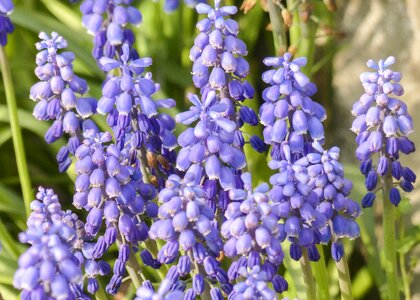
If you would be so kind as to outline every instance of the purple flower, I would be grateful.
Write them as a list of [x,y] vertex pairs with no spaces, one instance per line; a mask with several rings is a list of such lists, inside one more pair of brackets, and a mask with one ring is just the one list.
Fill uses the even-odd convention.
[[247,256],[252,251],[256,251],[266,256],[270,262],[277,266],[282,262],[283,254],[281,247],[277,247],[285,238],[284,228],[279,222],[279,217],[272,208],[272,204],[269,200],[267,193],[269,190],[268,184],[263,184],[252,190],[251,177],[250,173],[244,173],[241,177],[244,184],[244,189],[233,189],[229,191],[229,197],[232,201],[228,206],[225,213],[226,221],[222,224],[221,231],[222,236],[227,240],[224,247],[225,255],[229,257],[235,257],[239,255]]
[[0,3],[0,46],[4,47],[7,43],[7,35],[12,33],[14,29],[14,26],[9,17],[9,15],[13,12],[14,6],[12,0],[1,0]]
[[[375,71],[361,73],[360,78],[365,92],[353,106],[352,114],[356,117],[351,130],[357,134],[356,141],[358,145],[356,156],[361,162],[361,171],[366,177],[365,185],[368,191],[374,191],[378,181],[378,176],[392,177],[400,186],[403,190],[408,192],[412,190],[411,186],[416,179],[414,173],[408,168],[403,168],[398,161],[400,152],[407,154],[415,151],[414,144],[408,139],[408,135],[413,131],[413,122],[411,117],[408,113],[406,104],[396,97],[403,95],[404,91],[400,83],[401,73],[392,71],[389,67],[396,62],[395,57],[389,57],[376,63],[370,59],[366,65]],[[389,198],[394,205],[398,205],[400,198],[398,188],[392,188]],[[373,204],[374,194],[369,192],[362,200],[363,207],[369,207]],[[403,169],[407,169],[408,176],[404,177],[402,173]],[[377,162],[373,162],[373,156],[378,155]]]
[[[153,81],[151,73],[145,73],[145,68],[152,64],[151,58],[130,59],[130,48],[127,43],[122,46],[122,54],[117,60],[103,56],[99,61],[101,67],[106,71],[117,73],[105,82],[102,89],[102,96],[98,103],[97,111],[101,114],[107,115],[107,121],[114,131],[118,147],[122,150],[124,146],[129,152],[131,164],[137,163],[150,170],[147,175],[154,179],[156,173],[172,173],[171,163],[174,162],[176,139],[173,133],[175,122],[169,115],[157,112],[159,108],[172,108],[175,104],[175,100],[169,99],[152,100],[153,95],[159,90],[159,85]],[[155,185],[159,185],[156,180]]]
[[36,119],[45,121],[50,120],[55,120],[45,135],[45,139],[47,143],[52,143],[61,138],[64,133],[68,134],[70,138],[66,146],[62,147],[57,155],[57,160],[59,164],[59,169],[62,173],[70,166],[71,162],[68,154],[74,154],[82,139],[82,131],[88,129],[98,131],[94,122],[88,118],[96,111],[97,102],[94,98],[83,97],[87,90],[87,85],[85,80],[80,78],[73,73],[73,62],[76,56],[71,52],[58,51],[67,47],[67,43],[65,39],[54,32],[50,36],[43,32],[39,34],[41,41],[36,44],[36,48],[40,51],[36,57],[36,64],[35,73],[40,81],[36,83],[31,87],[30,98],[37,103],[34,108],[33,114]]
[[[316,92],[316,87],[299,69],[306,64],[306,58],[302,57],[294,60],[289,52],[280,57],[268,57],[264,59],[264,65],[277,68],[264,72],[262,76],[263,81],[270,85],[263,92],[263,98],[265,102],[260,109],[260,113],[261,123],[265,126],[264,133],[264,139],[266,143],[272,145],[272,149],[271,154],[274,159],[279,159],[280,152],[276,150],[281,142],[285,139],[288,128],[292,133],[288,137],[292,153],[296,158],[300,158],[304,151],[304,144],[302,136],[307,136],[310,140],[322,145],[324,140],[324,130],[322,123],[326,117],[325,109],[319,104],[309,98]],[[288,120],[290,126],[290,130],[286,125]]]
[[[82,269],[84,265],[90,281],[94,280],[100,272],[91,272],[89,265],[107,263],[93,261],[90,257],[84,256],[81,251],[84,246],[85,235],[82,222],[70,211],[62,211],[57,195],[51,190],[45,189],[40,187],[37,194],[37,199],[31,203],[32,212],[27,221],[28,229],[19,236],[21,242],[31,244],[30,248],[19,257],[19,267],[15,274],[14,285],[17,289],[23,290],[22,294],[26,297],[45,297],[74,299],[83,296],[83,278]],[[95,288],[88,288],[89,292],[95,292]],[[106,269],[104,265],[105,271],[100,274],[105,275]]]
[[[161,204],[158,215],[159,219],[153,223],[150,229],[149,236],[153,239],[160,239],[170,243],[176,242],[183,251],[192,251],[196,244],[202,241],[206,241],[207,250],[217,256],[221,250],[221,241],[216,227],[213,226],[214,218],[214,214],[212,210],[206,206],[206,201],[202,188],[196,184],[193,178],[188,181],[185,177],[182,181],[177,175],[171,175],[166,182],[167,187],[160,192],[158,198]],[[165,253],[161,250],[160,262],[164,264],[166,260],[179,257],[177,252],[167,255],[171,252],[166,249]]]
[[[118,258],[114,265],[114,275],[107,287],[108,292],[115,294],[120,285],[125,272],[125,265],[130,254],[130,248],[147,239],[148,233],[148,227],[141,218],[143,214],[147,212],[146,207],[156,195],[155,189],[151,184],[147,184],[142,181],[142,176],[138,165],[130,163],[129,151],[125,149],[120,150],[111,140],[111,133],[97,133],[89,130],[84,133],[85,139],[76,151],[75,156],[77,160],[75,164],[75,169],[77,176],[75,187],[76,192],[73,199],[73,205],[79,209],[84,209],[88,211],[85,227],[86,233],[89,237],[99,236],[91,246],[90,256],[95,259],[102,257],[117,240],[124,241],[119,246],[119,254],[122,258]],[[103,227],[107,228],[103,234],[98,234]]]
[[142,20],[142,16],[139,10],[134,6],[130,5],[132,0],[125,1],[109,0],[84,0],[80,6],[80,9],[83,15],[82,20],[82,25],[86,28],[88,33],[94,36],[94,48],[92,52],[93,57],[98,60],[103,56],[113,58],[122,54],[121,48],[124,43],[130,44],[130,52],[129,56],[134,59],[138,58],[137,51],[131,47],[134,43],[135,37],[131,30],[126,28],[128,23],[136,26],[140,24]]
[[[326,117],[325,109],[310,98],[316,91],[316,87],[299,69],[306,64],[306,58],[298,58],[293,60],[289,52],[280,57],[269,57],[264,60],[264,65],[276,68],[267,71],[262,75],[263,81],[271,85],[263,91],[263,98],[265,102],[260,109],[261,123],[265,126],[264,133],[264,143],[271,145],[271,156],[273,160],[269,164],[270,168],[279,171],[269,179],[273,187],[269,194],[270,199],[273,203],[273,211],[280,219],[284,220],[284,231],[287,238],[291,241],[290,254],[293,259],[300,259],[302,252],[301,247],[305,247],[308,251],[310,259],[317,260],[319,256],[315,244],[325,244],[336,240],[334,229],[330,221],[336,216],[342,217],[357,230],[342,232],[341,237],[354,238],[358,236],[358,227],[354,219],[360,215],[359,205],[354,201],[348,198],[352,187],[351,182],[344,178],[343,168],[339,161],[339,150],[336,146],[325,152],[322,147],[324,140],[324,129],[322,123]],[[373,176],[371,182],[372,187],[377,184]],[[377,140],[370,145],[376,148]]]
[[[195,39],[194,44],[190,51],[190,58],[193,62],[193,67],[192,72],[194,85],[200,89],[203,100],[214,90],[217,99],[216,104],[222,103],[228,106],[228,110],[225,111],[226,118],[237,123],[234,134],[234,143],[236,147],[242,148],[244,143],[244,136],[238,130],[245,122],[253,126],[258,125],[258,119],[256,114],[252,109],[241,104],[246,98],[253,98],[254,92],[249,83],[245,79],[249,71],[249,65],[243,57],[248,54],[245,43],[238,38],[239,26],[237,22],[229,18],[229,16],[235,14],[238,9],[234,6],[219,7],[220,2],[216,1],[214,8],[202,2],[195,7],[199,14],[205,14],[208,16],[197,23],[197,27],[200,32]],[[254,143],[250,143],[258,147],[257,151],[263,150]],[[239,113],[235,112],[239,109]],[[204,125],[200,123],[196,125]]]

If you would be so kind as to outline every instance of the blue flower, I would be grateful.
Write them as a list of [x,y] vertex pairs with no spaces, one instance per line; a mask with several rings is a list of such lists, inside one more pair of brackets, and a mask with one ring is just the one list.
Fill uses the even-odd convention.
[[94,48],[92,52],[93,57],[98,60],[102,57],[114,58],[117,54],[121,55],[121,46],[125,43],[130,44],[130,52],[129,56],[135,60],[138,56],[137,51],[131,47],[135,39],[133,32],[125,27],[129,24],[137,26],[142,22],[142,16],[139,10],[134,6],[130,5],[132,0],[125,1],[109,0],[84,0],[81,5],[80,9],[83,15],[82,20],[82,25],[86,28],[88,33],[94,36]]
[[36,119],[45,121],[50,120],[54,121],[52,125],[45,134],[45,139],[47,143],[52,143],[61,138],[64,133],[68,134],[70,138],[66,146],[62,147],[57,155],[57,160],[59,164],[59,169],[62,173],[70,166],[71,162],[68,154],[74,154],[82,139],[82,132],[87,129],[98,131],[97,126],[89,117],[96,112],[97,101],[93,98],[83,96],[87,91],[87,85],[85,80],[74,74],[73,69],[73,62],[76,56],[71,52],[58,51],[67,47],[67,41],[54,31],[50,36],[43,32],[39,34],[41,41],[36,44],[36,48],[40,51],[36,57],[36,64],[35,73],[40,81],[36,83],[31,87],[30,94],[30,98],[37,103],[34,108],[33,114]]
[[[264,82],[271,85],[264,90],[262,95],[265,102],[260,108],[260,113],[261,123],[265,126],[264,133],[264,139],[266,143],[272,145],[271,155],[273,159],[277,160],[281,158],[281,142],[286,139],[286,134],[289,132],[287,140],[291,148],[292,154],[297,160],[305,153],[305,147],[309,148],[306,152],[310,152],[312,142],[322,145],[324,141],[324,129],[322,123],[326,118],[326,113],[324,108],[319,104],[313,101],[311,97],[316,91],[316,87],[299,69],[306,64],[306,58],[302,57],[292,60],[291,53],[286,53],[281,57],[268,57],[264,59],[264,65],[275,68],[263,73],[262,78]],[[303,138],[308,135],[309,141]],[[290,123],[290,128],[286,125]]]
[[151,185],[143,182],[139,166],[130,163],[129,152],[125,149],[120,150],[115,144],[111,143],[112,136],[108,133],[97,133],[93,131],[86,131],[84,135],[85,139],[76,151],[75,156],[77,160],[75,164],[76,177],[75,188],[76,192],[73,199],[73,205],[79,209],[85,209],[88,213],[85,226],[86,234],[91,237],[97,236],[101,228],[105,227],[105,232],[98,237],[96,241],[90,245],[89,254],[92,258],[97,259],[103,256],[117,240],[123,241],[119,246],[119,256],[114,265],[113,277],[107,287],[107,291],[113,294],[117,292],[125,272],[125,265],[130,255],[132,247],[137,247],[140,242],[147,239],[149,229],[147,224],[141,219],[142,215],[148,213],[147,207],[151,205],[151,201],[156,195],[156,189]]
[[[176,139],[173,133],[176,122],[167,114],[157,112],[159,108],[172,108],[175,104],[175,100],[169,99],[152,100],[153,95],[158,92],[160,86],[152,80],[152,73],[145,73],[145,68],[152,64],[152,59],[146,58],[130,59],[130,48],[127,43],[122,46],[122,55],[117,59],[102,57],[99,61],[100,66],[106,71],[116,73],[106,81],[102,88],[102,96],[99,101],[97,109],[98,113],[107,115],[107,121],[114,131],[117,144],[120,149],[125,148],[130,152],[131,165],[136,162],[144,168],[148,167],[148,174],[152,179],[159,173],[171,174],[172,170],[171,164],[175,159],[175,153]],[[153,182],[162,188],[164,177],[161,182]]]
[[14,26],[9,17],[9,15],[13,12],[14,6],[13,2],[10,0],[0,0],[0,46],[6,46],[7,42],[7,35],[12,33],[14,29]]
[[[273,209],[280,219],[284,220],[284,232],[291,243],[290,254],[293,259],[300,259],[302,252],[301,246],[307,248],[311,260],[320,259],[315,244],[325,244],[343,237],[356,238],[359,234],[359,229],[354,219],[360,215],[359,205],[348,197],[352,187],[351,182],[344,178],[343,168],[339,161],[339,148],[334,147],[327,151],[323,150],[324,136],[324,129],[322,123],[326,117],[325,109],[310,98],[316,91],[316,87],[299,69],[306,64],[306,58],[302,57],[292,60],[291,53],[286,53],[281,57],[269,57],[264,60],[264,64],[274,68],[262,74],[263,81],[271,85],[263,91],[263,98],[265,102],[260,109],[261,123],[265,126],[264,133],[264,143],[271,145],[271,156],[273,160],[269,163],[269,167],[279,171],[269,179],[273,187],[269,194],[270,198],[274,202]],[[334,226],[336,220],[345,220],[346,228],[339,226]],[[371,181],[372,186],[376,185],[375,177]],[[339,235],[334,229],[340,230]]]
[[270,289],[268,283],[270,282],[270,278],[266,271],[262,270],[259,265],[256,265],[252,267],[246,266],[242,266],[238,271],[239,275],[245,280],[239,282],[235,284],[232,291],[229,295],[229,299],[249,299],[268,300],[272,300],[277,299],[276,292]]
[[[395,97],[403,96],[404,90],[400,83],[401,73],[392,71],[389,67],[397,61],[392,56],[378,62],[371,60],[367,61],[367,66],[375,71],[362,73],[360,78],[365,92],[353,106],[352,113],[356,118],[353,122],[351,130],[357,134],[356,141],[358,145],[356,156],[361,162],[360,169],[366,177],[365,185],[369,192],[374,191],[378,182],[378,176],[392,176],[399,184],[401,189],[408,192],[412,190],[412,184],[417,178],[409,167],[402,167],[398,161],[400,153],[407,154],[414,152],[415,148],[414,144],[407,136],[413,132],[413,121],[407,110],[407,105],[401,100]],[[390,200],[396,207],[400,201],[399,189],[393,188],[390,195]],[[368,193],[363,199],[363,207],[369,207],[373,204],[374,194]],[[377,154],[378,158],[375,164],[372,159]],[[404,170],[407,176],[403,176]]]
[[[83,229],[83,223],[70,211],[62,211],[57,195],[51,190],[40,187],[37,194],[37,199],[31,203],[32,212],[27,221],[28,229],[19,236],[21,242],[31,244],[30,248],[22,254],[18,261],[19,267],[15,274],[14,281],[14,286],[22,291],[22,298],[27,299],[33,297],[48,298],[46,297],[73,299],[86,297],[83,292],[83,276],[82,269],[84,264],[91,285],[96,281],[96,275],[105,275],[110,267],[102,261],[97,262],[82,254],[82,249],[84,245],[85,233]],[[94,273],[89,271],[90,264],[96,264],[98,271]],[[90,287],[88,292],[95,293],[97,289]]]
[[145,281],[142,286],[137,289],[136,296],[135,300],[152,300],[156,299],[169,300],[184,300],[184,292],[180,290],[176,289],[176,284],[170,279],[166,278],[161,282],[157,291],[155,291],[150,281]]

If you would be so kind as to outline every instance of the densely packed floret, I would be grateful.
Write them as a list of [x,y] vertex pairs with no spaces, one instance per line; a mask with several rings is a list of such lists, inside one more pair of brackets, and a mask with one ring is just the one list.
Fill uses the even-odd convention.
[[[389,67],[396,62],[394,57],[390,57],[377,63],[372,60],[367,61],[367,67],[374,69],[374,72],[363,72],[360,77],[365,92],[353,106],[352,113],[356,118],[353,123],[351,130],[357,134],[356,141],[358,145],[356,156],[361,163],[360,170],[366,176],[365,185],[368,191],[362,201],[363,208],[372,206],[380,177],[392,177],[403,191],[408,192],[412,191],[416,176],[409,167],[403,167],[399,161],[399,153],[409,154],[415,151],[414,143],[407,137],[413,130],[413,121],[407,110],[407,104],[395,97],[402,96],[404,92],[403,87],[398,83],[401,79],[401,73],[392,71]],[[401,199],[400,190],[395,186],[390,189],[389,199],[396,207]]]
[[[270,193],[271,200],[276,203],[277,214],[284,220],[284,229],[288,239],[291,243],[290,254],[292,258],[298,260],[302,255],[302,247],[307,249],[310,260],[319,260],[319,255],[315,244],[328,244],[331,240],[334,242],[343,237],[356,238],[359,234],[359,228],[354,219],[360,215],[360,209],[358,203],[346,197],[350,194],[352,183],[344,177],[343,166],[338,162],[339,150],[336,146],[325,152],[322,147],[324,140],[324,130],[322,122],[326,117],[325,109],[310,98],[316,91],[316,87],[299,69],[307,63],[305,58],[292,59],[291,53],[286,53],[281,57],[265,58],[264,63],[276,68],[263,73],[263,80],[270,85],[263,91],[263,97],[265,101],[260,110],[261,123],[265,126],[264,133],[264,142],[271,145],[271,160],[269,167],[279,172],[269,179],[273,187]],[[342,256],[333,254],[338,260]]]
[[236,299],[243,294],[252,299],[275,299],[275,293],[267,285],[270,281],[282,281],[281,289],[279,285],[274,286],[275,290],[280,293],[287,289],[287,282],[277,273],[284,257],[281,242],[285,239],[284,224],[280,223],[279,215],[275,212],[275,207],[268,197],[269,187],[266,183],[260,185],[253,190],[250,173],[244,173],[241,177],[244,184],[244,189],[230,189],[229,196],[232,201],[228,206],[225,215],[226,219],[221,228],[221,233],[226,241],[224,245],[224,254],[232,259],[227,276],[231,282],[236,282],[228,298]]
[[269,57],[263,60],[265,65],[274,68],[263,73],[262,77],[263,81],[270,85],[263,92],[262,96],[265,103],[261,106],[260,113],[261,123],[265,126],[264,133],[264,142],[271,145],[271,157],[276,160],[285,159],[281,146],[286,143],[290,146],[293,161],[298,159],[307,154],[312,152],[312,142],[321,145],[324,143],[324,129],[322,123],[326,118],[326,113],[324,108],[318,103],[312,100],[311,97],[317,91],[316,87],[300,69],[307,62],[305,57],[297,58],[293,60],[291,53],[286,53],[281,57]]
[[[102,89],[102,96],[98,103],[98,113],[107,115],[107,121],[114,131],[116,142],[121,151],[125,147],[130,154],[131,164],[137,163],[141,168],[148,169],[147,174],[151,177],[144,180],[151,180],[156,185],[163,186],[165,177],[173,172],[171,164],[175,161],[175,154],[176,138],[173,133],[175,122],[168,114],[159,113],[158,108],[170,108],[175,105],[175,101],[171,99],[152,100],[153,95],[159,90],[159,85],[153,81],[151,73],[145,73],[145,68],[151,65],[152,61],[149,57],[130,60],[129,55],[130,49],[128,44],[123,44],[122,49],[122,55],[117,59],[103,57],[98,61],[105,71],[111,72]],[[159,176],[160,182],[155,181]]]
[[59,164],[59,169],[62,173],[71,165],[70,153],[74,155],[83,138],[83,131],[90,129],[97,130],[96,124],[88,118],[96,112],[97,100],[93,98],[84,96],[88,88],[85,80],[75,75],[73,69],[74,53],[66,51],[58,51],[67,47],[67,41],[57,33],[53,32],[50,36],[43,32],[39,34],[41,41],[36,44],[36,48],[40,51],[36,57],[36,62],[37,66],[34,72],[40,81],[36,83],[31,87],[30,94],[30,98],[36,102],[33,112],[34,117],[39,120],[52,120],[54,121],[45,135],[45,142],[52,143],[61,138],[65,132],[70,136],[67,145],[62,147],[57,155],[57,160]]
[[27,221],[28,229],[19,236],[22,243],[28,243],[32,245],[19,259],[19,269],[15,272],[14,286],[22,291],[22,299],[46,299],[50,297],[56,299],[83,299],[88,298],[83,292],[84,280],[83,265],[88,279],[87,290],[94,295],[98,288],[96,276],[108,273],[111,267],[105,262],[92,260],[90,256],[85,256],[85,246],[84,241],[85,235],[83,222],[79,220],[75,214],[70,211],[62,211],[57,195],[51,190],[40,187],[35,200],[31,204],[32,212]]
[[142,181],[142,175],[138,166],[131,164],[128,152],[124,149],[120,151],[116,145],[111,142],[112,136],[108,133],[97,133],[93,131],[86,131],[84,141],[75,154],[76,160],[75,169],[77,176],[75,184],[76,192],[73,199],[73,205],[77,208],[83,208],[89,212],[86,219],[85,229],[88,236],[97,236],[105,221],[105,230],[92,246],[92,257],[96,259],[102,257],[114,243],[118,243],[119,255],[114,266],[114,275],[107,289],[110,293],[115,293],[118,289],[125,273],[125,265],[133,251],[132,247],[137,245],[148,237],[148,226],[140,217],[143,213],[148,213],[150,217],[154,216],[155,204],[150,202],[156,195],[155,189],[151,184],[147,184]]
[[177,160],[177,168],[182,171],[201,169],[202,179],[197,177],[197,181],[202,183],[209,206],[215,211],[219,208],[222,212],[227,208],[229,190],[242,186],[240,175],[246,164],[243,148],[245,140],[240,128],[245,122],[254,125],[258,125],[258,118],[253,110],[241,104],[244,99],[253,97],[253,89],[245,79],[249,71],[249,65],[243,57],[247,54],[246,46],[238,37],[239,27],[237,22],[225,17],[235,14],[238,9],[234,6],[219,7],[220,1],[216,1],[215,8],[203,3],[197,5],[196,9],[199,13],[208,15],[196,24],[200,31],[190,52],[190,59],[194,62],[192,72],[194,85],[200,89],[201,98],[191,93],[188,97],[193,105],[190,110],[177,115],[176,120],[188,126],[198,120],[194,128],[188,128],[178,137],[178,142],[181,147]]
[[135,37],[132,31],[126,28],[128,24],[139,25],[142,20],[142,16],[139,10],[135,6],[129,5],[134,1],[130,0],[84,0],[81,5],[80,9],[83,15],[82,20],[82,25],[86,28],[88,33],[94,36],[94,47],[92,53],[95,59],[99,60],[102,56],[113,58],[122,54],[121,48],[123,44],[127,43],[130,47],[130,58],[137,59],[138,55],[136,49],[130,46],[134,45]]

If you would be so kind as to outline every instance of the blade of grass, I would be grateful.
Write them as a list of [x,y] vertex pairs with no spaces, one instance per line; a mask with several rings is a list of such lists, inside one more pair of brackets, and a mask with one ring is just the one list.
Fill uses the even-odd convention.
[[37,33],[41,31],[49,32],[50,33],[54,31],[58,32],[61,35],[68,41],[68,49],[77,54],[77,58],[85,64],[87,69],[91,71],[91,73],[102,78],[104,74],[98,68],[89,51],[86,50],[86,45],[91,44],[91,39],[83,30],[77,31],[70,28],[48,15],[40,12],[35,13],[27,11],[21,8],[16,7],[11,17],[13,23],[29,30]]
[[10,234],[10,233],[2,221],[1,219],[0,221],[0,239],[5,251],[10,255],[13,260],[17,261],[18,257],[19,257],[20,251],[18,247],[17,248],[17,243]]
[[0,131],[0,147],[5,143],[12,137],[12,133],[10,129],[11,128],[2,128]]
[[20,180],[20,184],[25,205],[25,209],[28,217],[30,213],[30,203],[33,197],[31,181],[27,164],[21,129],[19,125],[17,102],[15,94],[14,85],[9,65],[7,57],[3,47],[0,47],[0,61],[7,105],[7,111],[9,115],[11,132],[12,132],[12,136],[17,168]]

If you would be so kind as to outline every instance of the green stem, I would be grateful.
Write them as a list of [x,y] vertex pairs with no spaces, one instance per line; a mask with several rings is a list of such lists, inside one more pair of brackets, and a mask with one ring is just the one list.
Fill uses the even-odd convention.
[[[187,255],[188,255],[191,261],[194,265],[194,270],[196,274],[202,274],[204,278],[206,278],[205,274],[206,274],[202,266],[197,263],[197,261],[195,261],[191,250],[187,251]],[[211,300],[212,298],[210,292],[210,288],[211,288],[208,282],[206,280],[205,283],[205,288],[202,295],[201,294],[200,299],[205,300]]]
[[382,185],[383,203],[383,225],[384,247],[384,255],[385,259],[384,264],[386,276],[387,284],[387,291],[388,299],[394,300],[399,299],[398,280],[397,272],[396,253],[395,241],[396,237],[395,230],[395,214],[394,207],[389,198],[390,191],[393,186],[392,176],[390,170],[385,176],[381,178]]
[[287,41],[286,36],[285,25],[282,19],[281,14],[279,7],[275,4],[273,0],[268,0],[269,14],[270,20],[272,27],[273,37],[274,41],[275,53],[276,57],[287,50]]
[[300,260],[301,267],[303,275],[303,277],[306,287],[306,300],[316,300],[317,298],[315,281],[313,276],[311,267],[306,247],[302,249],[303,254],[301,259]]
[[139,264],[134,255],[133,251],[130,251],[130,257],[127,263],[127,264],[126,268],[131,279],[136,289],[140,287],[144,280],[142,277],[141,268]]
[[330,299],[329,290],[329,284],[328,280],[329,276],[326,264],[322,246],[317,247],[320,255],[320,260],[311,264],[312,270],[313,270],[313,274],[316,279],[316,283],[318,298],[320,300],[328,300]]
[[365,224],[369,224],[369,218],[373,219],[374,217],[373,212],[371,211],[363,214],[358,222],[359,224],[361,234],[360,234],[362,241],[362,246],[361,250],[365,257],[369,271],[371,275],[375,282],[376,286],[380,287],[384,285],[385,277],[381,265],[378,253],[379,253],[378,245],[374,241],[374,235],[368,230],[368,226]]
[[[313,65],[315,52],[315,37],[318,25],[317,23],[313,21],[310,17],[306,20],[303,20],[299,15],[300,25],[300,32],[299,41],[291,41],[292,46],[294,44],[298,45],[297,48],[297,57],[303,56],[307,56],[307,63],[303,68],[302,66],[302,71],[309,76],[311,74],[311,70]],[[312,1],[308,0],[303,4],[310,7]]]
[[[399,257],[400,269],[403,282],[404,292],[404,299],[409,300],[411,299],[410,282],[410,277],[406,269],[406,261],[405,254],[406,253],[403,252],[399,253]],[[399,226],[399,238],[402,240],[404,238],[405,232],[405,226],[403,220],[401,220]]]
[[4,86],[9,116],[10,118],[10,125],[12,133],[16,162],[20,180],[23,197],[27,216],[30,214],[30,202],[32,201],[33,197],[30,178],[26,160],[25,151],[21,131],[19,125],[17,103],[11,73],[5,53],[4,48],[0,46],[0,58],[1,70],[3,77]]
[[98,300],[106,300],[108,299],[107,294],[106,294],[102,285],[100,282],[101,281],[98,281],[99,287],[98,291],[95,294],[95,299]]
[[346,255],[344,254],[340,261],[336,262],[336,268],[337,266],[339,284],[340,288],[341,298],[343,300],[349,300],[353,299],[351,287],[351,280]]

